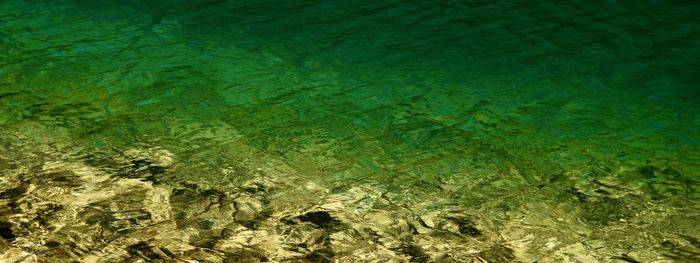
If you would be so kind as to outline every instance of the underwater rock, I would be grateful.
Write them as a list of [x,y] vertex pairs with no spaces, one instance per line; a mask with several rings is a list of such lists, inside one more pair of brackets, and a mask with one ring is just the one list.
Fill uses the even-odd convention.
[[6,240],[11,241],[15,239],[17,237],[16,236],[13,232],[12,228],[12,224],[8,222],[2,221],[0,221],[0,237]]
[[296,217],[293,219],[303,222],[308,222],[318,227],[325,229],[331,229],[337,224],[338,224],[337,220],[332,217],[328,212],[324,211],[312,211]]
[[148,163],[154,166],[163,167],[168,167],[172,165],[174,160],[174,155],[169,151],[165,149],[159,148],[138,149],[130,149],[123,152],[124,156],[131,160],[140,160],[144,162]]
[[396,250],[399,252],[409,257],[410,262],[414,262],[419,263],[429,262],[430,258],[423,250],[420,246],[415,245],[411,244],[406,244],[401,246]]
[[443,221],[444,224],[440,225],[439,227],[450,231],[457,232],[461,234],[469,236],[474,237],[480,236],[482,233],[475,227],[475,223],[469,219],[465,217],[460,217],[448,216],[444,218],[449,221]]
[[507,247],[500,245],[495,245],[491,247],[478,253],[479,257],[487,262],[492,263],[511,263],[518,262],[513,254],[513,250]]
[[263,214],[263,204],[258,199],[246,196],[242,196],[234,200],[234,206],[236,210],[234,213],[234,220],[239,223],[249,228],[255,228],[256,222],[264,217]]
[[226,253],[223,262],[226,263],[250,263],[265,262],[269,262],[269,259],[265,256],[263,252],[253,249],[240,249],[233,252]]
[[588,223],[595,226],[605,226],[614,223],[626,218],[630,218],[634,214],[632,208],[622,200],[605,196],[597,197],[588,201],[588,205],[584,209],[581,218],[585,220]]

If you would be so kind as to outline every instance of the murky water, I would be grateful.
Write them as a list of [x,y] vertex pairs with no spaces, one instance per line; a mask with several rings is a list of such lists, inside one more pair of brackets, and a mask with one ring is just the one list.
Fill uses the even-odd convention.
[[209,262],[692,262],[700,260],[700,116],[700,4],[690,1],[194,1],[29,1],[0,0],[0,237],[0,260],[23,262],[138,262],[190,260]]

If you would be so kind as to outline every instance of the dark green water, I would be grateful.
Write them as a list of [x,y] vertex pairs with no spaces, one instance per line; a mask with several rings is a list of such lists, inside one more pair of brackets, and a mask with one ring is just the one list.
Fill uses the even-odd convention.
[[[312,184],[336,196],[364,187],[375,189],[395,207],[372,207],[384,211],[410,210],[417,217],[440,210],[468,214],[485,235],[501,236],[483,242],[516,251],[500,258],[474,244],[467,254],[450,254],[456,262],[480,259],[491,262],[557,262],[692,261],[700,259],[700,198],[700,5],[694,1],[130,1],[26,1],[0,0],[0,117],[2,188],[6,192],[25,181],[41,190],[42,167],[57,160],[93,167],[105,177],[137,178],[167,190],[193,186],[234,194],[244,184],[261,180],[261,168],[280,172],[270,180],[285,188]],[[0,221],[9,223],[16,238],[0,245],[43,256],[37,240],[60,230],[48,230],[31,242],[23,240],[18,209],[0,208]],[[321,197],[301,190],[271,194],[270,208],[306,194],[309,205],[329,203]],[[422,244],[425,258],[407,253],[404,259],[437,261],[429,245],[443,242],[433,235]],[[133,161],[148,153],[173,160],[166,165],[154,165],[153,156],[139,166]],[[384,245],[389,251],[403,251],[400,245]],[[267,220],[279,222],[273,207]],[[311,208],[290,209],[296,215]],[[528,233],[517,232],[540,223]],[[132,160],[130,171],[121,160]]]

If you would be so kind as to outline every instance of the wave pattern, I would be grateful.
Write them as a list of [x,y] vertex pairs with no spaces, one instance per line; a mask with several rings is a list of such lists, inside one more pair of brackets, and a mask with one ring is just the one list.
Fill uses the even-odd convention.
[[[110,254],[109,260],[226,260],[303,260],[317,262],[363,258],[367,261],[526,261],[559,262],[697,260],[699,188],[700,90],[696,88],[700,71],[700,6],[692,1],[549,1],[262,1],[31,1],[9,0],[0,2],[0,135],[2,139],[0,199],[8,205],[0,210],[0,248],[8,248],[2,259],[22,257],[85,260]],[[160,225],[169,230],[154,240],[146,238]],[[31,207],[32,201],[48,205]]]

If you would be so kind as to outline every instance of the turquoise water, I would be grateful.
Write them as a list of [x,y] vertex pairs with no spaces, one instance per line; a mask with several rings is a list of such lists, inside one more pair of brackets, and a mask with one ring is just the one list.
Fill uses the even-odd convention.
[[[105,177],[137,179],[172,192],[171,205],[178,208],[177,189],[193,186],[234,194],[240,187],[271,177],[269,184],[280,189],[312,184],[332,195],[342,195],[367,186],[396,206],[372,208],[384,211],[408,209],[417,215],[456,210],[471,217],[483,234],[503,237],[480,242],[498,244],[514,252],[500,258],[474,244],[466,254],[448,254],[457,262],[480,259],[490,262],[524,261],[561,262],[569,252],[571,262],[638,260],[643,262],[692,261],[699,259],[700,179],[700,5],[692,1],[258,1],[0,1],[0,129],[4,153],[0,156],[4,191],[29,180],[40,190],[42,173],[32,169],[57,160],[89,166]],[[298,191],[270,193],[270,222],[300,195],[311,205],[288,211],[296,215],[328,202],[316,193]],[[47,254],[23,241],[17,209],[0,209],[0,221],[9,223],[16,238],[0,247],[22,249],[43,258]],[[542,229],[519,235],[513,222],[545,222]],[[421,245],[426,257],[404,252],[404,260],[437,260],[429,245]],[[54,229],[34,238],[36,246],[60,226],[58,218]],[[386,244],[385,248],[398,254],[403,246]],[[433,234],[428,244],[444,242]]]

